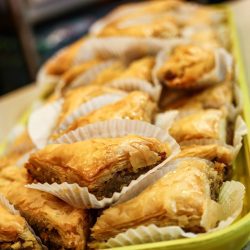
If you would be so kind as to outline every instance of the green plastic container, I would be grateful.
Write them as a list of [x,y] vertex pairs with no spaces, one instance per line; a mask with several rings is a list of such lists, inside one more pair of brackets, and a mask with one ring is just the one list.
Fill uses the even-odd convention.
[[[224,229],[216,232],[201,235],[195,238],[187,239],[182,239],[152,243],[143,244],[124,247],[112,248],[118,250],[164,250],[162,249],[171,250],[241,250],[245,246],[249,239],[250,233],[250,150],[250,133],[244,139],[243,147],[238,156],[234,164],[234,174],[233,179],[237,180],[243,183],[246,188],[246,192],[243,210],[240,218],[231,225]],[[232,12],[228,7],[222,6],[219,7],[226,9],[228,16],[228,21],[231,32],[232,50],[234,55],[237,67],[238,83],[242,91],[244,107],[243,108],[243,117],[246,122],[248,127],[250,128],[250,100],[248,94],[249,92],[245,76],[238,39],[237,33]],[[28,111],[22,118],[20,123],[25,123]],[[0,152],[4,147],[4,143],[0,147]]]

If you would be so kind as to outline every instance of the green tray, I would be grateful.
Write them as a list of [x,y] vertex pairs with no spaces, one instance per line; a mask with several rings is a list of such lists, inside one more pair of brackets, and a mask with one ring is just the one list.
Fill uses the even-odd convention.
[[[195,238],[187,239],[182,239],[143,244],[124,247],[112,248],[118,250],[164,250],[162,249],[171,250],[238,250],[242,249],[244,245],[248,242],[250,234],[250,150],[250,136],[249,134],[244,138],[243,147],[234,164],[234,174],[233,179],[238,180],[244,184],[246,188],[246,193],[242,215],[236,222],[224,229],[216,232],[201,235]],[[245,76],[238,39],[236,28],[234,20],[233,14],[228,7],[223,6],[221,7],[226,9],[228,15],[228,19],[232,44],[232,51],[236,60],[238,77],[238,83],[241,89],[243,97],[243,117],[246,122],[248,127],[250,127],[250,113],[247,111],[250,106],[250,102],[248,94],[249,92]],[[22,118],[20,123],[26,123],[29,112],[27,112]],[[6,143],[2,143],[0,146],[0,152],[5,148]]]

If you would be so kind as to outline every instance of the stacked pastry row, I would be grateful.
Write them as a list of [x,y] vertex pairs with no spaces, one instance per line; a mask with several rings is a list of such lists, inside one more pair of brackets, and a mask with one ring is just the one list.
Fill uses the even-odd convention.
[[[222,229],[238,217],[243,207],[244,187],[241,183],[232,180],[232,165],[241,147],[246,128],[240,116],[241,102],[239,91],[235,83],[233,58],[228,49],[228,37],[221,35],[226,26],[225,16],[221,11],[177,1],[153,1],[121,6],[92,27],[89,35],[59,52],[43,66],[38,76],[39,85],[46,86],[47,97],[42,105],[33,111],[22,131],[9,145],[0,162],[0,191],[8,200],[0,200],[4,212],[0,219],[0,249],[40,249],[46,246],[51,249],[96,249],[160,241],[186,237],[196,237],[200,234]],[[13,225],[5,218],[12,218]],[[15,211],[8,201],[21,213]]]

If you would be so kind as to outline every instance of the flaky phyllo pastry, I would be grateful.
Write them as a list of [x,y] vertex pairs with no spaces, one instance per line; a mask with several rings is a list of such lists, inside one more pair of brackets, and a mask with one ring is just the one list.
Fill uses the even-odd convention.
[[114,103],[104,106],[103,107],[75,120],[66,130],[60,132],[60,134],[55,134],[51,137],[55,140],[58,136],[84,126],[91,123],[113,119],[123,119],[140,120],[148,122],[152,122],[153,120],[156,109],[156,105],[151,99],[148,94],[138,91],[134,91],[129,94],[120,100]]
[[183,111],[177,118],[173,123],[170,128],[169,133],[179,142],[198,139],[199,140],[209,139],[222,142],[226,142],[226,121],[224,113],[220,110],[212,109],[206,109],[208,110],[203,110]]
[[[35,190],[29,189],[23,186],[27,183],[26,174],[26,168],[18,168],[13,166],[2,169],[0,173],[0,192],[4,194],[7,198],[20,212],[41,239],[44,244],[48,246],[49,249],[66,249],[83,250],[86,243],[88,228],[88,216],[86,211],[74,208],[55,197],[47,193]],[[36,248],[26,248],[31,250]]]
[[[119,28],[123,28],[121,27],[125,24],[130,23],[136,24],[138,19],[141,20],[145,20],[145,16],[147,18],[148,15],[153,16],[158,16],[162,14],[166,13],[166,11],[171,11],[177,8],[181,5],[179,1],[161,1],[157,2],[151,2],[131,4],[125,4],[117,8],[108,15],[99,21],[96,22],[91,28],[91,32],[97,35],[115,35],[115,33],[109,33],[111,29],[116,30],[119,32]],[[142,31],[139,30],[132,34],[135,36]]]
[[[175,47],[165,62],[160,68],[158,72],[158,76],[161,82],[170,88],[192,88],[203,87],[209,84],[213,84],[213,80],[217,82],[216,76],[208,83],[204,81],[204,82],[201,81],[203,77],[204,77],[213,71],[217,67],[216,58],[215,54],[212,49],[199,47],[194,45],[183,45]],[[219,79],[221,82],[224,79]]]
[[93,59],[83,63],[74,65],[67,70],[61,77],[60,83],[59,85],[59,89],[62,93],[63,92],[68,88],[72,86],[70,86],[78,76],[83,74],[88,71],[88,70],[101,63],[102,61],[97,59]]
[[[172,109],[212,109],[210,108],[216,109],[220,109],[227,113],[229,108],[232,104],[233,100],[233,95],[232,84],[229,82],[225,82],[205,89],[204,90],[196,91],[192,93],[188,93],[184,92],[182,96],[178,97],[171,102],[167,102],[167,97],[163,97],[162,104],[161,103],[162,108],[167,110]],[[169,96],[168,92],[166,95]]]
[[84,86],[73,89],[67,92],[64,96],[62,107],[62,109],[58,118],[56,127],[60,125],[66,118],[82,104],[87,102],[96,97],[107,94],[122,94],[122,91],[117,90],[109,87],[90,85],[88,86]]
[[149,57],[144,57],[140,59],[136,60],[130,64],[126,70],[121,74],[114,80],[131,79],[138,79],[143,80],[148,82],[152,82],[152,80],[151,73],[155,62],[155,58],[151,56],[147,56]]
[[[0,204],[0,249],[3,250],[9,250],[13,249],[20,250],[42,250],[42,248],[35,237],[30,231],[24,218],[19,215],[17,211],[12,211],[6,206],[10,204]],[[3,199],[2,197],[1,195],[1,199]]]
[[74,43],[60,51],[46,63],[44,67],[45,67],[46,73],[52,75],[61,75],[65,72],[72,66],[73,66],[75,57],[77,54],[79,50],[84,43],[86,39],[84,38],[78,40]]
[[[220,207],[217,201],[218,195],[223,177],[223,165],[217,163],[213,165],[204,160],[196,158],[191,158],[177,162],[176,170],[169,172],[151,186],[146,189],[136,197],[124,203],[119,204],[105,210],[103,212],[92,229],[91,238],[96,242],[103,242],[131,228],[136,228],[142,225],[147,226],[153,224],[159,227],[174,226],[179,226],[186,231],[198,233],[207,231],[217,225],[220,212]],[[216,168],[221,170],[217,172],[214,168],[218,165],[222,166]]]
[[[216,142],[203,141],[202,143],[199,143],[199,141],[193,141],[188,143],[181,146],[181,152],[174,158],[194,157],[198,157],[204,159],[208,159],[206,160],[221,162],[227,164],[232,164],[233,160],[234,160],[233,147],[223,144]],[[227,171],[229,176],[230,168],[225,168],[225,171]]]
[[157,16],[150,15],[146,16],[139,16],[133,20],[125,21],[120,23],[116,26],[111,26],[106,28],[99,33],[99,36],[103,37],[110,36],[123,36],[130,37],[128,36],[137,37],[149,37],[166,38],[177,37],[179,34],[179,29],[177,24],[174,19],[167,15],[161,15]]
[[129,135],[118,138],[101,138],[91,139],[70,144],[62,144],[48,145],[43,149],[34,153],[30,157],[26,167],[31,176],[36,180],[43,183],[61,183],[66,182],[71,184],[76,183],[82,187],[87,187],[90,193],[92,193],[99,199],[112,196],[114,192],[120,192],[123,186],[127,186],[132,180],[136,179],[165,160],[171,153],[170,144],[161,142],[157,139],[144,137],[135,135]]

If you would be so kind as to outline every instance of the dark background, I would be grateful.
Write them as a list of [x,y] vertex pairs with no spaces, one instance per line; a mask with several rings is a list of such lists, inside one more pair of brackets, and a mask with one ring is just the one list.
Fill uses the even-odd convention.
[[[66,45],[71,43],[79,38],[87,32],[88,28],[94,21],[102,16],[121,3],[130,2],[127,0],[0,0],[0,96],[8,92],[25,85],[34,81],[39,66],[58,50]],[[217,2],[220,0],[200,0],[200,2]]]

